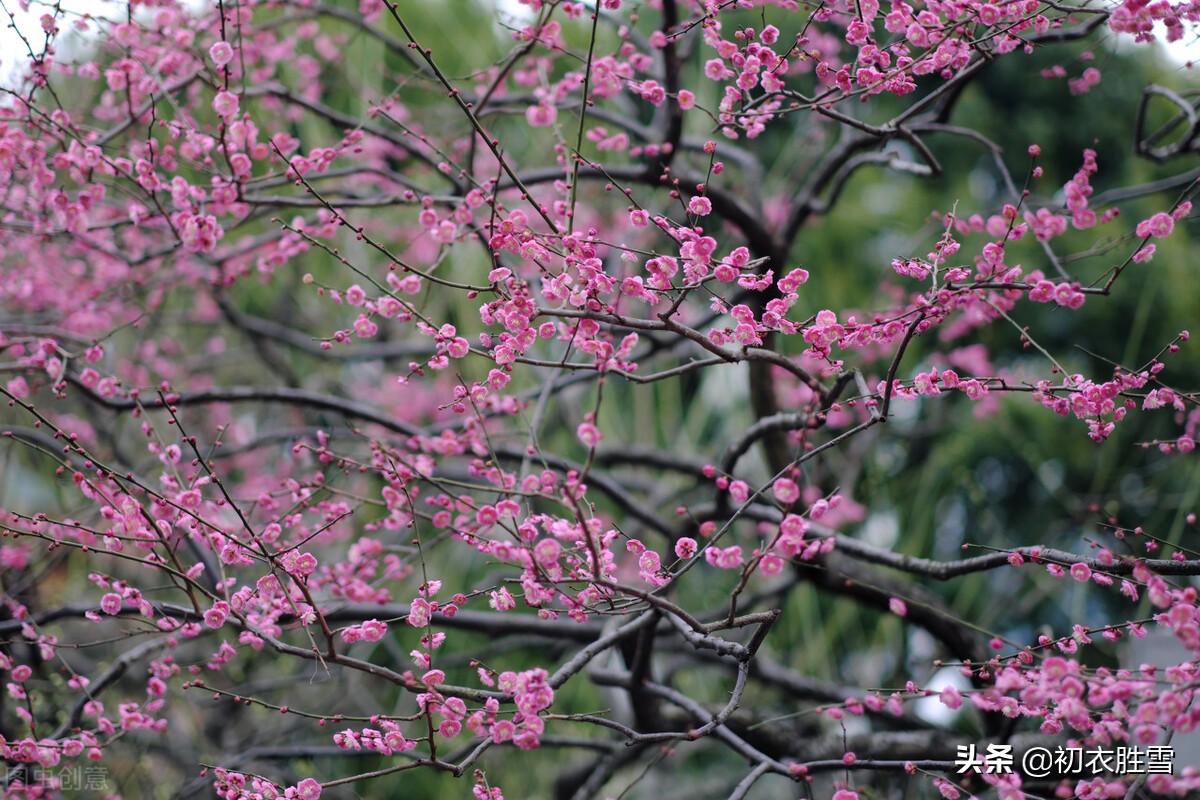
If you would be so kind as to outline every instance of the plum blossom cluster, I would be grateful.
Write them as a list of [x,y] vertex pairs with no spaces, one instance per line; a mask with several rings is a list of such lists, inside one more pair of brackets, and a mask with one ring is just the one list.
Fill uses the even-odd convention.
[[312,778],[306,778],[292,786],[283,787],[261,777],[218,768],[215,772],[214,791],[223,800],[305,800],[318,800],[322,793],[322,787],[319,782]]
[[[1176,222],[1187,217],[1193,207],[1191,201],[1185,200],[1177,205],[1171,212],[1159,212],[1140,222],[1135,229],[1136,235],[1146,240],[1167,238],[1174,231]],[[1157,243],[1147,241],[1131,258],[1135,263],[1140,263],[1150,260],[1153,256],[1157,249]]]
[[[483,709],[472,714],[466,721],[466,726],[481,737],[486,736],[495,744],[510,742],[520,749],[526,750],[540,747],[540,737],[545,731],[545,721],[539,714],[550,707],[554,700],[554,691],[547,682],[548,674],[544,669],[536,668],[518,673],[509,671],[501,673],[494,681],[498,689],[512,695],[518,711],[510,718],[499,717],[500,705],[493,697],[487,700]],[[489,675],[487,684],[492,685],[493,679]]]
[[333,734],[333,743],[342,750],[364,750],[373,751],[385,756],[409,751],[417,747],[418,742],[405,738],[396,722],[389,720],[380,720],[378,728],[347,729]]
[[[1138,391],[1157,381],[1165,368],[1165,363],[1156,359],[1147,368],[1135,373],[1116,368],[1111,379],[1097,383],[1080,374],[1065,375],[1057,387],[1047,380],[1038,381],[1032,398],[1061,416],[1073,415],[1087,423],[1090,437],[1098,443],[1111,435],[1117,423],[1125,419],[1129,411],[1140,408],[1136,398]],[[1143,411],[1168,407],[1182,412],[1186,407],[1177,391],[1165,386],[1157,386],[1144,393],[1140,406]],[[1180,448],[1185,452],[1190,452],[1190,432],[1180,436]],[[1189,332],[1183,331],[1176,341],[1187,341]],[[1168,349],[1176,352],[1179,345],[1173,344]]]
[[[1036,648],[1028,648],[1009,658],[994,658],[987,668],[995,674],[988,688],[966,694],[965,700],[976,708],[1013,718],[1030,717],[1039,721],[1040,730],[1049,736],[1065,735],[1074,747],[1161,744],[1166,731],[1194,729],[1200,722],[1200,714],[1190,704],[1196,674],[1193,662],[1162,668],[1146,664],[1137,669],[1088,668],[1079,656],[1095,632],[1112,641],[1126,634],[1144,638],[1147,629],[1140,621],[1093,630],[1077,625],[1070,635],[1057,639],[1042,635]],[[1120,580],[1120,591],[1135,602],[1144,590],[1155,608],[1154,623],[1168,631],[1192,654],[1200,647],[1200,626],[1197,622],[1196,590],[1172,588],[1141,561],[1134,561],[1132,579]],[[1132,777],[1116,775],[1081,779],[1067,788],[1078,797],[1106,798],[1127,791]],[[1190,768],[1175,774],[1149,775],[1148,786],[1158,794],[1181,796],[1200,787],[1200,774]],[[1081,562],[1051,572],[1084,582],[1092,581],[1104,587],[1116,583],[1103,567],[1119,563],[1109,550],[1101,550],[1097,559],[1101,566],[1095,570]],[[938,695],[945,706],[955,710],[964,703],[964,694],[950,686]],[[1018,567],[1026,559],[1016,552],[1009,561]]]
[[1165,29],[1167,42],[1179,41],[1185,34],[1185,23],[1193,23],[1200,20],[1197,10],[1189,4],[1154,3],[1143,0],[1126,0],[1114,9],[1108,21],[1109,25],[1114,31],[1131,34],[1139,41],[1154,41],[1159,34],[1156,29],[1161,24]]

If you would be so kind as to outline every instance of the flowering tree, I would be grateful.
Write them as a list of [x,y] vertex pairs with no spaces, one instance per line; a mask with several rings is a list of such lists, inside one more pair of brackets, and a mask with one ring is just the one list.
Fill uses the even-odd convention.
[[[0,752],[12,796],[54,796],[81,767],[104,769],[94,789],[143,796],[151,777],[175,796],[316,798],[352,790],[535,796],[866,796],[1133,797],[1198,791],[1200,773],[1156,762],[1173,732],[1195,729],[1200,627],[1192,533],[1198,402],[1180,307],[1146,287],[1192,216],[1198,101],[1157,83],[1122,95],[1136,111],[1108,120],[1136,150],[1111,166],[1082,147],[1065,168],[1011,125],[994,131],[963,109],[999,69],[1020,97],[1056,99],[1003,113],[1046,118],[1072,97],[1092,106],[1114,43],[1182,38],[1200,8],[1167,2],[672,0],[522,1],[519,15],[465,3],[129,0],[81,14],[48,2],[0,111],[3,462]],[[1020,535],[980,536],[987,519],[937,504],[959,492],[984,453],[960,447],[929,492],[913,491],[933,441],[1024,452],[1042,467],[1078,447],[1088,462],[1127,461],[1086,491],[1060,479]],[[892,187],[932,201],[915,235],[885,237],[868,209]],[[1157,626],[1169,630],[1191,654],[1179,665],[1120,667],[1121,646]],[[1144,475],[1168,488],[1156,509],[1114,508],[1120,481]],[[1034,750],[1120,754],[1125,761],[1032,767]],[[949,167],[967,152],[995,185],[971,192]],[[836,222],[851,240],[837,257],[813,257]],[[1005,494],[985,480],[978,507]],[[992,435],[1021,419],[1020,436]]]

